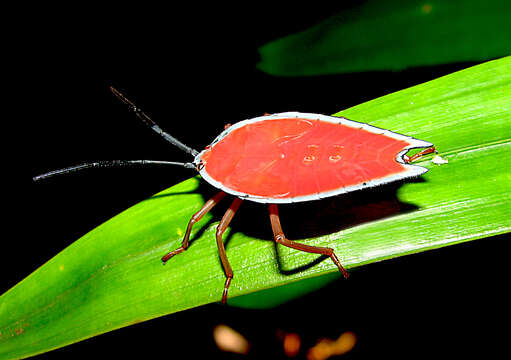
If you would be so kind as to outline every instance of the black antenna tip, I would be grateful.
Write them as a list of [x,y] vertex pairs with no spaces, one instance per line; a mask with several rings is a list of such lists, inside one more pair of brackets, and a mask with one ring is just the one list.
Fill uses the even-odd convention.
[[110,89],[113,94],[120,100],[124,103],[133,108],[133,110],[136,110],[136,106],[122,94],[116,89],[112,86],[110,86]]
[[117,90],[112,86],[109,87],[109,88],[111,92],[115,94],[115,95],[119,94],[120,95],[119,91]]
[[109,87],[111,92],[117,97],[123,101],[124,101],[124,96],[116,89],[112,86]]

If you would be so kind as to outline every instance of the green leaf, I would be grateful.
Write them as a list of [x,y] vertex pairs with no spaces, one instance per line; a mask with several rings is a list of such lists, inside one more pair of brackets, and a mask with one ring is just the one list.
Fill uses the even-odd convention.
[[306,30],[267,43],[259,49],[260,57],[259,69],[272,75],[285,76],[306,76],[377,70],[399,70],[416,66],[423,66],[468,61],[481,61],[511,54],[511,23],[510,19],[511,3],[506,0],[495,0],[484,2],[478,0],[426,1],[412,0],[400,1],[397,5],[395,0],[361,2],[349,9],[331,17]]
[[[385,186],[337,197],[321,202],[281,207],[283,227],[291,239],[305,240],[307,244],[333,247],[348,269],[376,261],[503,233],[510,232],[509,210],[511,205],[511,138],[511,56],[502,59],[486,63],[368,102],[341,112],[343,116],[417,137],[434,143],[448,164],[436,166],[427,157],[420,164],[431,169],[418,180]],[[225,279],[216,249],[215,232],[216,219],[210,214],[195,227],[191,248],[163,266],[159,258],[169,250],[178,247],[189,218],[205,201],[199,190],[200,179],[195,177],[168,189],[134,206],[85,235],[0,297],[0,359],[20,358],[43,352],[118,328],[153,318],[220,300]],[[336,267],[329,259],[317,262],[317,256],[275,246],[272,241],[269,221],[265,207],[243,204],[228,237],[227,253],[235,274],[229,294],[232,303],[249,306],[271,305],[311,289],[338,276]]]

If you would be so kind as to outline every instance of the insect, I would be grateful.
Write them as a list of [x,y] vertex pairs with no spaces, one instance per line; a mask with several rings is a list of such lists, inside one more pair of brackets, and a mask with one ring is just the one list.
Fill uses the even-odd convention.
[[[112,86],[111,91],[123,102],[149,127],[169,142],[194,157],[192,162],[178,162],[147,160],[118,160],[87,163],[50,172],[34,177],[37,180],[89,168],[114,167],[142,164],[176,165],[197,170],[203,179],[220,190],[190,219],[180,247],[165,254],[161,259],[165,263],[188,248],[190,235],[193,225],[229,194],[235,197],[217,227],[216,238],[220,259],[226,278],[221,300],[225,304],[233,275],[233,271],[227,257],[222,236],[241,204],[245,200],[268,204],[270,222],[275,242],[290,248],[310,253],[322,254],[330,257],[344,277],[349,276],[332,248],[307,245],[285,238],[279,216],[278,205],[315,200],[375,186],[406,178],[419,176],[429,170],[410,163],[425,155],[436,151],[431,143],[344,118],[309,113],[289,112],[266,115],[242,121],[227,127],[210,145],[200,152],[189,147],[162,130],[151,118]],[[409,158],[405,154],[412,148],[425,148]]]

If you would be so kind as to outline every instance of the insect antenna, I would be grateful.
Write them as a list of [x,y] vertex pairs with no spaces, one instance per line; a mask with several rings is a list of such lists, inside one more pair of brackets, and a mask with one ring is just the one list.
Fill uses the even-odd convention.
[[52,176],[66,174],[86,169],[93,168],[125,167],[129,166],[138,165],[174,165],[181,166],[192,169],[196,169],[196,166],[192,163],[186,163],[165,161],[149,160],[112,160],[108,161],[102,161],[86,163],[73,166],[57,170],[52,171],[33,177],[33,180],[36,181],[42,180]]
[[111,85],[110,89],[114,95],[131,108],[131,109],[144,123],[170,143],[182,150],[190,154],[195,157],[199,154],[199,152],[189,147],[167,133],[162,130],[153,120],[132,102],[123,95]]

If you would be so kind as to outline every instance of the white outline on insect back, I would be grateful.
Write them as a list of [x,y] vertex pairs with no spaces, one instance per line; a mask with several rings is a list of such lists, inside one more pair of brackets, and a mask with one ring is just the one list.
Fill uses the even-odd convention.
[[410,149],[431,147],[434,144],[428,142],[363,123],[350,120],[343,117],[337,117],[311,113],[291,112],[286,112],[267,115],[241,121],[229,127],[220,134],[211,144],[208,149],[213,147],[230,133],[235,130],[244,126],[258,122],[272,120],[276,120],[290,118],[295,118],[317,120],[343,125],[358,129],[363,129],[371,133],[384,135],[397,140],[406,141],[409,145],[397,154],[396,161],[402,164],[406,169],[406,171],[374,180],[370,180],[359,184],[339,188],[331,191],[327,191],[304,196],[285,198],[257,196],[237,191],[229,188],[220,182],[212,178],[207,172],[205,167],[200,167],[202,156],[208,150],[204,150],[197,155],[194,160],[194,164],[200,169],[199,172],[202,178],[213,186],[240,198],[260,203],[267,203],[282,204],[317,200],[358,190],[377,186],[399,180],[409,178],[420,176],[428,171],[428,169],[417,165],[412,165],[405,162],[403,157]]

